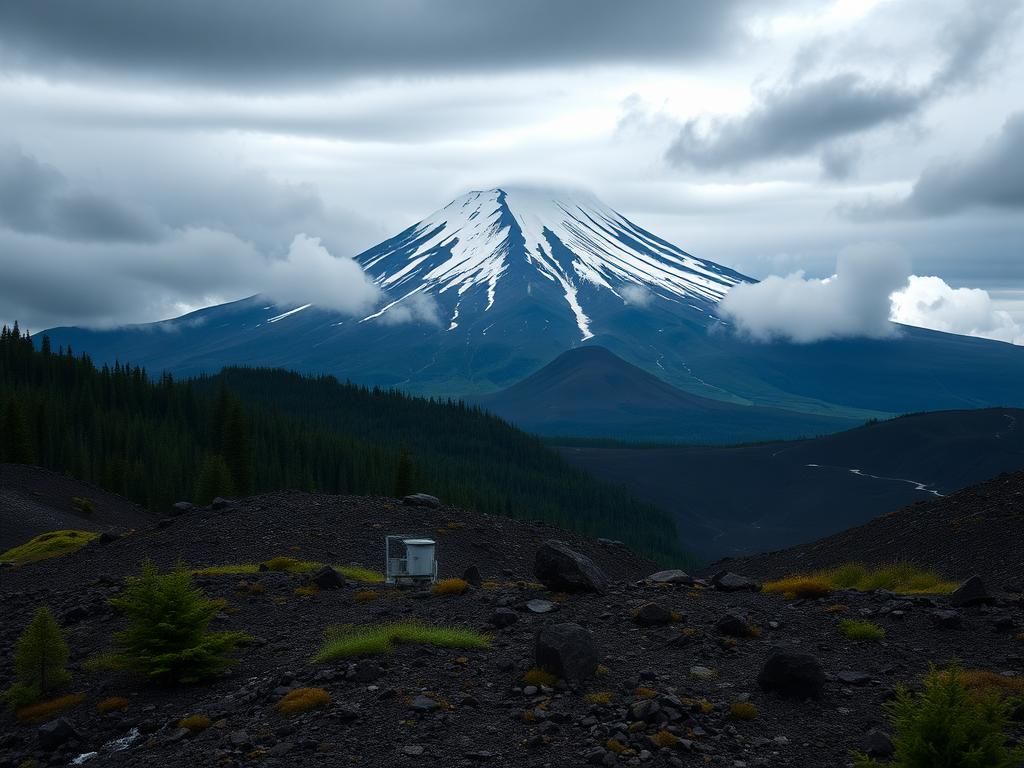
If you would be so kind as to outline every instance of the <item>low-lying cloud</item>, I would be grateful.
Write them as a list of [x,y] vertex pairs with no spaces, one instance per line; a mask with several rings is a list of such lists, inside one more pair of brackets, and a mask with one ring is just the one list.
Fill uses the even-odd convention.
[[898,331],[890,321],[890,295],[906,285],[909,268],[907,261],[891,249],[878,247],[845,250],[838,258],[835,274],[825,279],[806,278],[802,271],[784,277],[771,276],[758,283],[735,285],[718,305],[719,315],[731,323],[740,334],[759,341],[787,340],[799,343],[810,343],[827,339],[856,337],[885,338],[894,336]]
[[441,326],[440,308],[432,295],[416,291],[404,297],[379,316],[378,321],[386,325],[394,325],[412,322],[419,322],[437,326]]
[[626,304],[635,306],[644,307],[651,303],[652,297],[651,293],[645,288],[639,285],[628,285],[621,288],[619,292]]
[[337,257],[328,252],[319,239],[298,233],[294,238],[285,258],[271,261],[267,267],[262,293],[279,305],[312,303],[318,307],[352,315],[370,311],[381,298],[381,292],[358,263],[349,257]]
[[894,338],[900,334],[896,323],[1024,345],[1024,329],[1008,312],[998,309],[987,291],[975,288],[954,288],[938,277],[911,275],[908,263],[898,252],[884,247],[872,246],[849,249],[839,256],[835,275],[824,279],[807,278],[800,272],[784,276],[771,276],[758,283],[735,285],[719,304],[718,313],[741,335],[760,342],[783,341],[806,343],[843,338]]
[[982,289],[970,288],[953,288],[939,277],[911,275],[907,288],[892,295],[892,319],[897,322],[956,334],[967,335],[1024,345],[1024,326],[1016,322],[1008,312],[997,309],[988,292]]

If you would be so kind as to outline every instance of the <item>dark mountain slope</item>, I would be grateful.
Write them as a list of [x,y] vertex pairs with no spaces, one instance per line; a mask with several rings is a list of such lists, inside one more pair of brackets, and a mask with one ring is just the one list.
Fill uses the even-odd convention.
[[605,481],[619,483],[641,498],[677,516],[684,541],[700,554],[711,557],[758,552],[812,540],[859,524],[911,502],[951,492],[1003,472],[1024,468],[1024,411],[1010,408],[914,414],[811,440],[724,447],[678,446],[654,447],[565,447],[560,450],[565,459]]
[[[0,551],[4,551],[44,532],[66,529],[94,531],[115,530],[120,531],[152,525],[160,516],[116,494],[110,493],[98,487],[40,467],[12,464],[0,464]],[[94,509],[87,513],[75,508],[72,501],[75,497],[90,500]]]
[[951,578],[963,579],[977,572],[994,587],[1024,592],[1024,472],[1003,474],[989,481],[963,489],[947,497],[918,502],[827,538],[783,550],[715,564],[760,576],[772,576],[831,567],[846,562],[860,562],[872,565],[904,561],[934,569]]
[[475,402],[526,430],[543,435],[595,436],[639,440],[673,440],[694,443],[744,442],[772,434],[780,438],[801,437],[846,429],[861,422],[854,419],[828,417],[739,404],[702,397],[677,389],[657,377],[627,362],[603,347],[587,345],[564,353],[540,370],[515,385],[494,394],[473,398]]

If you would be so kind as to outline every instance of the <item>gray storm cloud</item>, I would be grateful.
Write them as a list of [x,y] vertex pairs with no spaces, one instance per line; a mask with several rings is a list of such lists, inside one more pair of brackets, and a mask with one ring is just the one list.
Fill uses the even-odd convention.
[[742,32],[740,11],[755,4],[738,0],[649,0],[641,8],[615,0],[496,0],[492,2],[381,0],[307,0],[287,4],[269,0],[224,0],[214,3],[193,0],[148,3],[131,0],[94,0],[88,3],[65,3],[58,0],[34,0],[28,3],[0,3],[0,39],[8,64],[62,74],[76,70],[116,72],[121,77],[144,76],[250,85],[259,88],[387,72],[439,72],[471,68],[488,71],[509,67],[569,66],[594,61],[677,61],[698,58],[736,40]]

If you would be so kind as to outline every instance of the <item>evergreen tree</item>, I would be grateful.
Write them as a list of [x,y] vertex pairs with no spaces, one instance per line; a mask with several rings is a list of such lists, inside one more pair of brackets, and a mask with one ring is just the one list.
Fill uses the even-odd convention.
[[209,623],[219,609],[219,605],[194,586],[189,572],[182,565],[169,573],[161,575],[153,563],[146,561],[140,576],[131,578],[120,596],[109,601],[128,618],[128,628],[114,635],[119,649],[115,660],[125,667],[139,672],[157,681],[170,684],[193,682],[216,675],[235,662],[226,655],[248,637],[241,632],[208,632]]
[[10,398],[4,409],[2,421],[0,421],[0,456],[2,460],[11,463],[31,464],[34,460],[30,432],[21,403],[15,398]]
[[225,463],[229,471],[233,493],[242,496],[250,494],[252,486],[252,451],[245,414],[240,404],[232,402],[224,419],[221,443],[221,452]]
[[401,498],[413,492],[413,463],[408,451],[403,448],[400,453],[398,459],[395,477],[393,497],[397,498]]
[[194,497],[197,504],[204,505],[208,504],[216,497],[230,497],[234,495],[234,489],[231,478],[231,473],[223,457],[219,455],[210,455],[205,459],[197,481]]
[[6,694],[9,703],[16,708],[28,705],[70,681],[70,676],[65,669],[69,656],[69,650],[62,633],[50,609],[46,606],[40,606],[28,626],[17,640],[15,647],[15,662],[16,682]]

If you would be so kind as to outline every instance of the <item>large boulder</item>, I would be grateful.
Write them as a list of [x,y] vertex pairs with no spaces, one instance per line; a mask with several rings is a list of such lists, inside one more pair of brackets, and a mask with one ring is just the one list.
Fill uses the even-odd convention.
[[329,565],[323,565],[312,577],[312,581],[321,589],[336,589],[344,586],[345,581],[339,572]]
[[587,556],[575,551],[563,542],[556,540],[547,540],[537,551],[535,559],[534,573],[539,582],[551,590],[561,592],[592,592],[603,593],[607,587],[608,579],[602,570]]
[[482,586],[483,580],[478,566],[474,565],[470,565],[465,570],[461,578],[474,587],[478,587]]
[[77,734],[71,723],[66,718],[59,718],[41,725],[37,730],[37,736],[40,746],[43,750],[50,751],[58,748],[73,738],[77,738]]
[[743,638],[751,636],[753,631],[746,617],[733,613],[727,613],[716,622],[716,630],[721,634],[728,637]]
[[538,666],[566,680],[581,681],[588,679],[596,673],[599,662],[598,649],[592,633],[577,624],[571,623],[564,623],[546,626],[537,635],[535,646],[535,659]]
[[961,584],[950,596],[950,604],[956,607],[961,607],[994,602],[994,597],[988,590],[981,577],[977,575],[973,575]]
[[803,699],[820,699],[823,695],[826,676],[819,662],[811,655],[804,653],[797,653],[774,649],[757,676],[758,685],[766,692],[773,692],[786,698]]
[[655,583],[692,585],[695,579],[680,569],[671,569],[657,572],[648,576],[648,581]]

